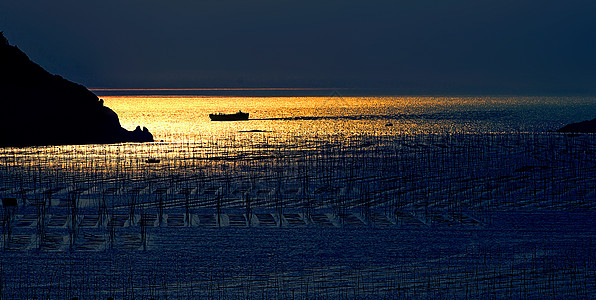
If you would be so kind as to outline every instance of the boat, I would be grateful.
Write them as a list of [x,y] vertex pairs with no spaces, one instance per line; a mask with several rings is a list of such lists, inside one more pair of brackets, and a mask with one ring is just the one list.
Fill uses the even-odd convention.
[[248,120],[249,116],[249,113],[245,113],[240,111],[236,112],[238,113],[230,114],[219,113],[215,114],[209,114],[209,118],[213,121],[233,121],[244,120]]

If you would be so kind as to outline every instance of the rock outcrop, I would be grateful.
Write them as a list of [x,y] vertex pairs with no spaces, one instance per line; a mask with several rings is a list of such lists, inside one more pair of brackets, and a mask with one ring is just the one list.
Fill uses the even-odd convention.
[[589,121],[585,121],[576,123],[572,123],[565,126],[557,130],[557,132],[581,133],[596,133],[596,118],[594,119]]
[[40,66],[29,59],[26,54],[16,47],[9,44],[4,36],[0,31],[0,146],[21,146],[44,145],[77,144],[97,144],[127,142],[148,142],[153,141],[153,136],[147,129],[138,127],[133,131],[129,131],[121,127],[117,114],[109,108],[103,105],[103,101],[83,86],[69,81],[57,75],[50,74]]

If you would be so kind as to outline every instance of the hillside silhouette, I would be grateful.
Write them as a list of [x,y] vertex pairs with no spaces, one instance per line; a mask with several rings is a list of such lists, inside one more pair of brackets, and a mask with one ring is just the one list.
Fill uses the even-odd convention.
[[568,124],[556,131],[559,132],[580,133],[596,133],[596,118],[591,120]]
[[133,131],[129,131],[121,127],[117,114],[109,108],[103,105],[103,101],[83,86],[67,80],[58,75],[52,75],[37,64],[31,61],[18,47],[10,45],[1,31],[0,34],[0,91],[0,146],[21,146],[44,145],[77,144],[97,144],[127,142],[148,142],[153,141],[153,136],[147,129],[138,127]]

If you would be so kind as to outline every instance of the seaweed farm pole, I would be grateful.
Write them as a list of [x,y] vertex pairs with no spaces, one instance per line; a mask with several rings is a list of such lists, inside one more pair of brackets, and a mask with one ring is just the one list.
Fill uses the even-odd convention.
[[163,222],[164,206],[164,198],[167,194],[167,190],[163,189],[157,189],[156,191],[156,195],[158,198],[158,222],[159,226],[161,226]]
[[131,221],[129,222],[133,223],[135,217],[136,209],[136,203],[138,199],[140,190],[136,189],[134,189],[130,192],[133,192],[130,194],[129,213],[129,217]]
[[186,187],[188,188],[183,189],[183,193],[185,198],[185,222],[187,225],[187,227],[191,227],[192,226],[191,222],[192,222],[191,218],[190,209],[190,195],[191,191],[190,188]]
[[110,250],[114,248],[115,232],[114,215],[114,211],[113,207],[112,207],[108,216],[108,221],[107,225],[108,233],[108,249],[110,249]]
[[2,220],[3,238],[3,249],[8,249],[8,243],[12,235],[12,223],[17,205],[17,198],[3,198],[2,202],[3,206],[3,212],[4,212]]
[[304,211],[304,218],[308,220],[309,219],[312,212],[311,199],[310,200],[309,185],[309,179],[308,170],[305,164],[301,169],[302,173],[303,173],[301,177],[301,193],[302,207]]
[[219,188],[216,192],[216,208],[217,222],[217,226],[220,227],[222,226],[221,221],[221,206],[222,196],[220,191]]
[[69,234],[70,236],[69,247],[71,251],[74,246],[75,241],[77,234],[77,227],[78,205],[78,192],[75,190],[69,193],[70,199],[69,204],[71,221],[69,225]]
[[252,210],[251,205],[249,192],[247,191],[243,193],[244,199],[245,197],[246,213],[247,223],[248,227],[250,227],[252,222]]
[[279,177],[277,183],[277,187],[275,193],[276,212],[279,216],[280,221],[279,224],[280,228],[282,225],[283,205],[283,199],[282,190],[281,192],[282,186],[281,177]]
[[369,187],[363,182],[364,183],[360,183],[360,194],[358,197],[362,202],[361,207],[361,211],[366,221],[367,225],[371,226],[372,225],[373,225],[372,221],[371,208],[371,194],[369,191]]
[[147,228],[149,220],[148,216],[144,213],[141,213],[140,227],[141,235],[141,240],[143,252],[147,250]]
[[100,187],[101,193],[101,198],[99,199],[98,208],[99,222],[99,226],[101,226],[105,225],[105,218],[107,210],[106,205],[106,199],[105,191],[103,188],[103,183],[101,189]]
[[42,242],[45,236],[46,226],[46,212],[45,203],[42,201],[36,201],[36,204],[35,202],[37,208],[38,218],[36,227],[37,239],[38,245],[37,243],[37,248],[40,249],[41,247]]

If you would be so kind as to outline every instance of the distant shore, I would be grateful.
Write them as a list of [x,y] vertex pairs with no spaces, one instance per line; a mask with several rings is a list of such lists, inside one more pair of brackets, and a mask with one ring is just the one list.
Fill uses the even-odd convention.
[[566,97],[596,97],[596,95],[581,93],[560,94],[540,93],[513,93],[491,92],[459,91],[446,91],[440,92],[411,89],[389,88],[362,88],[342,87],[338,88],[328,87],[255,87],[209,87],[205,88],[90,88],[89,90],[99,96],[155,95],[176,95],[219,96],[272,97],[286,96],[305,97],[323,97],[332,96],[336,91],[340,96],[349,97],[376,96],[460,96],[465,97],[476,96],[480,97],[489,96],[534,97],[551,97],[555,96]]

